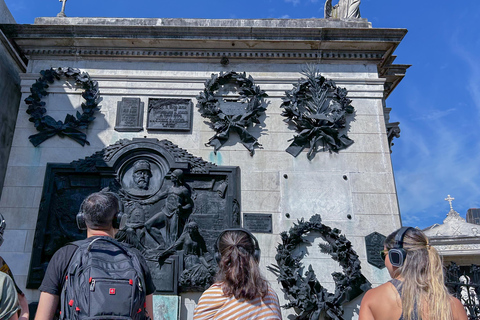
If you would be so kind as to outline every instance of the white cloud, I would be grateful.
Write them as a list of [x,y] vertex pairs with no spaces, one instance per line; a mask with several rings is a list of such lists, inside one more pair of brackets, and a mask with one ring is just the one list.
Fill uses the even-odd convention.
[[451,109],[443,110],[435,110],[430,113],[422,115],[418,117],[418,120],[435,120],[444,117],[449,114],[457,110],[454,108],[449,108]]
[[[475,115],[471,115],[466,111],[455,108],[442,109],[442,96],[434,97],[425,95],[421,88],[413,87],[407,89],[407,105],[401,110],[392,109],[392,121],[400,121],[401,133],[401,138],[396,140],[393,148],[392,159],[395,170],[396,183],[403,223],[407,225],[419,226],[423,228],[436,223],[441,223],[449,210],[449,205],[443,200],[449,193],[457,199],[454,203],[454,208],[464,217],[468,208],[478,206],[480,201],[480,171],[479,167],[480,159],[480,142],[475,132],[478,125]],[[465,127],[470,127],[472,132],[465,131]],[[457,123],[466,123],[462,127]],[[401,111],[399,116],[394,111]]]
[[299,4],[300,2],[300,0],[285,0],[286,3],[291,3],[295,6]]

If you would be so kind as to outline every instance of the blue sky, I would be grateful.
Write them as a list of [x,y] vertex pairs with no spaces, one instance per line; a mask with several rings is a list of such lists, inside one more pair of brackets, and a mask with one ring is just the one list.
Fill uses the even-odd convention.
[[[480,19],[480,0],[468,0],[460,2],[445,1],[381,0],[361,0],[361,14],[377,28],[407,28],[409,32],[395,53],[398,57],[395,63],[412,65],[404,79],[387,101],[387,106],[393,109],[390,118],[392,122],[400,121],[401,139],[394,139],[392,158],[403,225],[426,227],[434,223],[441,223],[450,209],[445,199],[449,193],[456,199],[452,205],[464,218],[468,208],[480,207],[480,141],[477,131],[480,118],[480,39],[478,26]],[[198,0],[157,1],[149,0],[67,0],[66,16],[180,18],[323,18],[324,0],[244,0],[240,1]],[[59,0],[4,0],[18,23],[33,23],[35,17],[54,16],[62,9]]]

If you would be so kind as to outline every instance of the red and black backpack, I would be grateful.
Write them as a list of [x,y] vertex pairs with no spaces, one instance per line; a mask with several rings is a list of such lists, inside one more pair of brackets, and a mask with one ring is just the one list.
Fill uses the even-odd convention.
[[61,294],[61,310],[60,319],[124,319],[141,320],[149,318],[145,311],[146,303],[145,283],[143,273],[138,256],[125,246],[110,237],[99,237],[92,240],[88,239],[77,241],[71,244],[78,246],[69,263],[67,269],[65,282]]

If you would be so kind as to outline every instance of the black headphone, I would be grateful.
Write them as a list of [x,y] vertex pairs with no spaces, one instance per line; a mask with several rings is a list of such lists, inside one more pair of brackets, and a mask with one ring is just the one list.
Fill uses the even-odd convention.
[[6,223],[4,218],[2,214],[0,212],[0,247],[3,244],[4,240],[3,235],[6,227]]
[[[118,202],[118,207],[119,211],[114,215],[112,222],[112,227],[115,229],[121,229],[124,227],[125,221],[126,216],[123,211],[123,203],[120,198],[116,193],[112,192],[101,192],[105,194],[110,194],[116,197],[116,198]],[[88,198],[87,196],[82,202],[80,207],[80,211],[77,213],[76,217],[77,227],[81,230],[87,230],[87,227],[85,219],[85,214],[83,209],[85,202]]]
[[388,254],[390,262],[394,267],[402,267],[406,258],[407,253],[405,249],[403,247],[403,240],[406,233],[409,229],[414,229],[411,227],[402,227],[397,233],[395,237],[394,247],[388,251]]
[[214,248],[214,257],[217,262],[217,264],[220,263],[221,259],[221,253],[219,249],[219,244],[220,240],[225,233],[231,231],[240,231],[246,233],[252,239],[255,248],[253,254],[255,261],[259,262],[260,260],[261,251],[259,245],[258,241],[254,235],[249,231],[245,229],[241,228],[229,228],[231,229],[226,229],[221,232],[216,241]]

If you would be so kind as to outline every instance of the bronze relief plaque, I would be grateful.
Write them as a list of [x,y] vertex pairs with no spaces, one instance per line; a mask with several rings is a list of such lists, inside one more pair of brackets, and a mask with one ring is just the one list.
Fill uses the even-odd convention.
[[190,131],[192,126],[192,113],[193,105],[191,99],[176,99],[154,98],[150,98],[148,105],[147,130],[181,131]]

